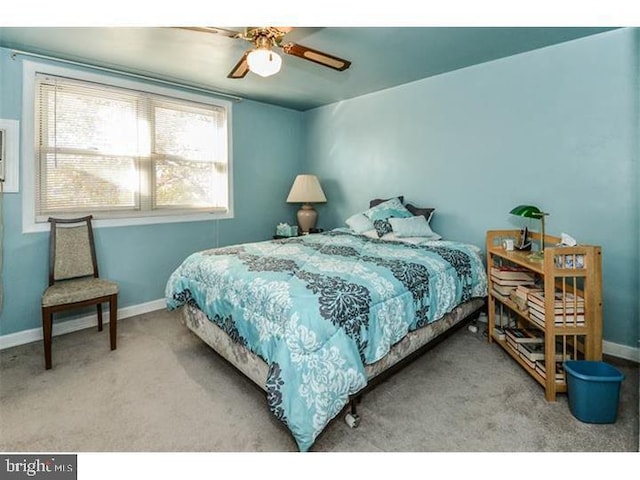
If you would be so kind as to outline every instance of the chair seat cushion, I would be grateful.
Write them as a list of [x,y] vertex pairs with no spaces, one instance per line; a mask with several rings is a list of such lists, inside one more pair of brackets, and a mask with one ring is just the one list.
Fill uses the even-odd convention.
[[45,290],[42,297],[42,307],[48,307],[79,302],[118,293],[118,284],[109,280],[98,278],[86,277],[82,278],[59,281]]

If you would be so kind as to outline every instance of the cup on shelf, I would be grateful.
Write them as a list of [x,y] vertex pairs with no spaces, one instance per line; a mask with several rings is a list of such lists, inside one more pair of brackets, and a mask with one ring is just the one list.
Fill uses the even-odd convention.
[[502,243],[503,248],[507,251],[513,251],[514,249],[514,240],[512,239],[504,239]]

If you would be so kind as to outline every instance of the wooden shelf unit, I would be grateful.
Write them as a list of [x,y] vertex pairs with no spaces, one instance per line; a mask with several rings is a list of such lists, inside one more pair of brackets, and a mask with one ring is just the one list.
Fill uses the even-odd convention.
[[[502,244],[504,239],[514,239],[517,244],[520,230],[494,230],[486,232],[487,274],[489,279],[488,304],[488,342],[500,344],[544,389],[546,401],[555,401],[557,393],[567,392],[566,379],[560,380],[555,379],[556,354],[569,355],[572,359],[602,360],[602,282],[601,247],[592,245],[558,246],[561,238],[546,234],[544,253],[537,258],[530,252],[504,250]],[[491,277],[491,266],[520,266],[535,275],[537,285],[544,291],[544,320],[539,320],[526,309],[522,310],[512,298],[502,295],[494,289],[494,283]],[[545,377],[529,363],[504,340],[498,338],[494,331],[497,324],[502,327],[535,328],[544,331],[544,360],[546,366],[553,365],[553,370],[547,368]],[[556,294],[561,296],[562,311],[569,312],[576,304],[566,298],[570,295],[584,298],[584,321],[579,322],[574,313],[556,316]],[[541,235],[537,232],[529,232],[535,246],[539,244]]]

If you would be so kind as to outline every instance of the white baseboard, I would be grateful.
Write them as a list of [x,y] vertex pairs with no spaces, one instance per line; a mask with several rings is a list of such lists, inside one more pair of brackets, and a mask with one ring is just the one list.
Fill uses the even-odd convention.
[[[36,328],[15,333],[0,336],[0,350],[41,340],[43,339],[42,327]],[[97,324],[97,314],[94,314],[58,323],[54,322],[52,332],[53,336],[61,335],[88,328],[94,328]],[[166,303],[165,299],[159,299],[144,303],[118,309],[118,320],[166,308]],[[103,310],[103,324],[109,324],[109,311],[108,307]]]
[[603,353],[611,356],[628,360],[638,363],[640,363],[640,349],[624,345],[617,344],[607,341],[603,341]]
[[[42,340],[42,328],[37,328],[0,336],[0,350],[37,341]],[[53,336],[61,335],[88,328],[92,328],[96,326],[97,322],[97,315],[88,315],[88,316],[53,324]],[[640,363],[640,349],[607,341],[603,341],[603,352],[607,355]],[[118,309],[118,318],[119,320],[146,313],[159,310],[166,308],[166,303],[165,299],[159,299],[145,303]],[[108,307],[103,313],[104,323],[108,325],[109,314]]]

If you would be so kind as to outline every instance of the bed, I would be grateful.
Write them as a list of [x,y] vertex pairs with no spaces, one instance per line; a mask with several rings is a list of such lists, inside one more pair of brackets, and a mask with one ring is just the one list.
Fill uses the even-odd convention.
[[[442,239],[436,234],[424,237],[401,236],[387,226],[366,230],[378,220],[372,219],[371,223],[356,228],[355,223],[323,233],[223,247],[194,253],[185,259],[169,278],[166,289],[167,309],[183,308],[184,324],[212,348],[265,391],[269,409],[289,429],[301,451],[307,451],[327,425],[372,383],[419,350],[483,308],[487,291],[486,271],[477,246]],[[430,220],[433,209],[413,209],[410,214]],[[381,215],[398,215],[392,208]],[[387,203],[382,200],[365,212]]]

